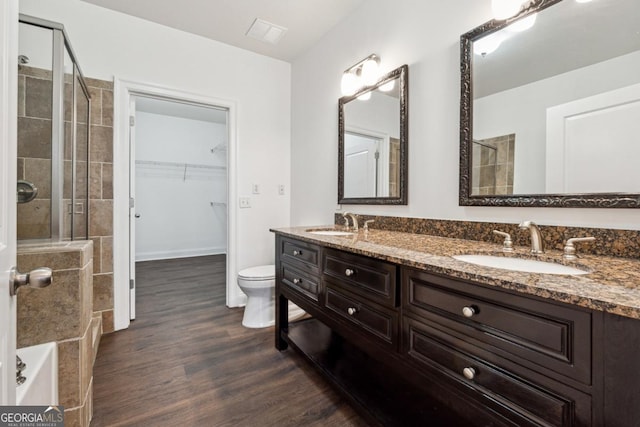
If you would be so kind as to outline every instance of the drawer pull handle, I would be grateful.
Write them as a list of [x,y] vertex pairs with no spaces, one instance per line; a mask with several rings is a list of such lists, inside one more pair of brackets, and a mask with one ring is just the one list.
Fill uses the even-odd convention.
[[470,367],[465,367],[463,370],[463,374],[465,378],[469,380],[473,380],[476,374],[476,370],[474,368]]
[[302,251],[296,250],[294,250],[293,253],[294,256],[298,256],[302,255]]
[[465,317],[470,318],[476,314],[477,312],[475,308],[471,306],[466,306],[462,308],[462,313]]
[[355,273],[355,271],[351,269],[347,268],[345,271],[345,275],[348,277],[353,276]]
[[294,278],[293,281],[294,284],[298,284],[302,282],[302,279],[296,278]]
[[355,315],[358,312],[357,308],[351,307],[350,306],[347,310],[347,313],[351,316]]

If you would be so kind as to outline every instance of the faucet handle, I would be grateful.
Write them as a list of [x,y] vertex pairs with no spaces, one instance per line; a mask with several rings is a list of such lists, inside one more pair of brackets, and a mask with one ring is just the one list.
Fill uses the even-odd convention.
[[493,230],[493,233],[504,237],[503,248],[503,252],[508,252],[506,253],[514,252],[512,239],[509,233],[504,232],[497,230]]
[[364,222],[364,226],[363,227],[364,231],[368,231],[369,229],[369,224],[375,222],[375,220],[371,219],[373,220],[367,220]]
[[589,236],[587,237],[570,238],[566,241],[563,252],[563,259],[568,260],[574,260],[577,258],[575,245],[574,244],[578,242],[595,241],[595,237]]

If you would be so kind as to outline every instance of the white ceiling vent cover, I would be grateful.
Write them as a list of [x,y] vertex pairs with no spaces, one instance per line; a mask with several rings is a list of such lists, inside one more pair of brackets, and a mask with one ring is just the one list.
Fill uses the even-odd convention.
[[287,31],[287,28],[256,18],[246,34],[246,35],[255,39],[273,44],[277,44]]

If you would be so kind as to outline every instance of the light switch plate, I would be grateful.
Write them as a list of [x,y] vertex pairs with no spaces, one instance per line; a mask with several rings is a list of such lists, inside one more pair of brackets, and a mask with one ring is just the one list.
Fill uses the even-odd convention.
[[248,197],[240,197],[239,200],[239,207],[242,208],[249,208],[251,207],[250,198]]

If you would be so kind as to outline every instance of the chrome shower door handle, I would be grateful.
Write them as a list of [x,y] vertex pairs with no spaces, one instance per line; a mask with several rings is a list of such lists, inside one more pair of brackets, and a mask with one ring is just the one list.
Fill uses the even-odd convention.
[[137,213],[133,216],[135,216],[135,218],[140,218],[141,216],[141,214]]
[[47,267],[36,268],[28,273],[22,273],[18,272],[17,267],[12,267],[10,274],[10,282],[9,291],[11,296],[15,296],[19,287],[26,286],[30,286],[34,288],[43,288],[49,286],[52,281],[52,270]]

